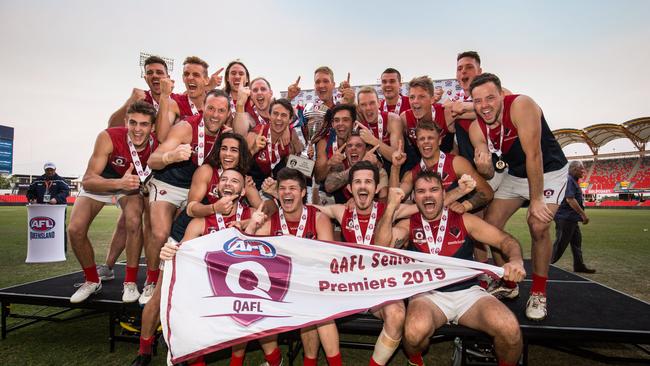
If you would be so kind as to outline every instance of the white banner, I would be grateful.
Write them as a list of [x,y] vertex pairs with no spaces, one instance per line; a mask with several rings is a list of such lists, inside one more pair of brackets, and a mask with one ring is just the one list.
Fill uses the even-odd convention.
[[248,236],[233,228],[221,231],[183,243],[174,260],[165,263],[161,302],[161,320],[165,337],[174,363],[265,336],[295,329],[360,312],[378,305],[473,278],[484,272],[498,278],[504,274],[501,268],[475,262],[408,251],[371,246],[324,242],[287,236],[265,237]]
[[41,263],[61,261],[65,261],[65,215],[66,205],[35,204],[27,205],[28,209],[28,245],[26,263]]

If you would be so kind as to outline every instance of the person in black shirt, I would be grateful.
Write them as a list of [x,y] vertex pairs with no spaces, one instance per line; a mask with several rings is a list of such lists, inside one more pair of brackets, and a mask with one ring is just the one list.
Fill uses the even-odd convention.
[[29,203],[50,204],[66,204],[66,198],[70,195],[70,190],[68,185],[63,178],[56,174],[56,168],[55,164],[51,162],[47,162],[44,166],[45,174],[33,181],[30,185],[27,192],[27,196]]
[[554,218],[556,226],[556,239],[553,246],[553,252],[552,263],[558,262],[570,242],[573,257],[574,267],[574,272],[591,273],[595,273],[596,270],[588,268],[584,263],[581,250],[582,238],[580,227],[578,223],[581,222],[585,225],[589,223],[589,218],[584,210],[584,204],[583,195],[578,183],[579,179],[583,178],[585,174],[585,169],[583,165],[580,161],[572,161],[569,166],[569,173],[566,194]]

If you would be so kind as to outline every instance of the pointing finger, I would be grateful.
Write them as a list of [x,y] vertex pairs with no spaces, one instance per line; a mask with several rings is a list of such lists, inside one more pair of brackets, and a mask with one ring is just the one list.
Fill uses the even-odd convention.
[[298,76],[298,77],[295,82],[296,87],[299,83],[301,78],[301,76]]
[[214,74],[214,75],[218,76],[224,69],[222,66],[221,68],[217,70]]
[[347,75],[347,81],[349,85],[350,79],[350,72],[348,72]]
[[374,154],[376,150],[381,146],[379,144],[377,145],[370,150],[369,149],[368,153],[373,154]]

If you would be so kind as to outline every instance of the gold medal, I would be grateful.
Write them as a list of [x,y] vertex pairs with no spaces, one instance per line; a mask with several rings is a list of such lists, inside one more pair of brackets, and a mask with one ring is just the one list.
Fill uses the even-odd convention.
[[507,165],[503,160],[499,159],[496,163],[495,165],[496,169],[500,171],[504,170],[507,166]]

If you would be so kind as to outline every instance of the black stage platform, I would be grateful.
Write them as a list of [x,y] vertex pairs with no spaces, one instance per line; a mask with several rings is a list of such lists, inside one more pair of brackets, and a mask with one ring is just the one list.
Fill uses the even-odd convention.
[[[633,344],[650,344],[650,304],[570,272],[551,266],[549,274],[548,291],[549,317],[541,322],[532,322],[526,319],[524,311],[531,283],[530,276],[530,262],[526,260],[526,269],[529,276],[520,286],[520,295],[517,299],[504,302],[518,317],[526,344],[540,344],[555,348],[564,348],[586,342],[628,343]],[[125,314],[137,314],[140,307],[136,304],[125,304],[121,303],[122,280],[124,276],[124,265],[115,265],[115,280],[103,282],[103,291],[81,304],[69,304],[69,298],[75,290],[73,284],[83,282],[83,275],[81,271],[6,288],[0,290],[0,301],[2,305],[2,339],[6,337],[7,333],[37,321],[52,319],[26,316],[34,321],[7,329],[7,317],[21,317],[20,313],[11,315],[10,304],[29,304],[65,308],[54,316],[76,307],[107,313],[109,317],[109,329],[110,351],[114,349],[115,341],[133,341],[137,338],[116,335],[116,326]],[[337,320],[341,334],[362,334],[379,335],[383,323],[369,315],[358,314]],[[447,325],[437,331],[434,340],[444,341],[459,337],[474,339],[486,338],[484,334],[463,327]],[[341,347],[373,347],[370,343],[342,342]],[[138,284],[144,283],[145,269],[140,267]],[[618,361],[641,362],[650,362],[649,358],[641,360],[624,359]],[[584,356],[598,356],[579,352]],[[527,361],[525,351],[523,362]]]

